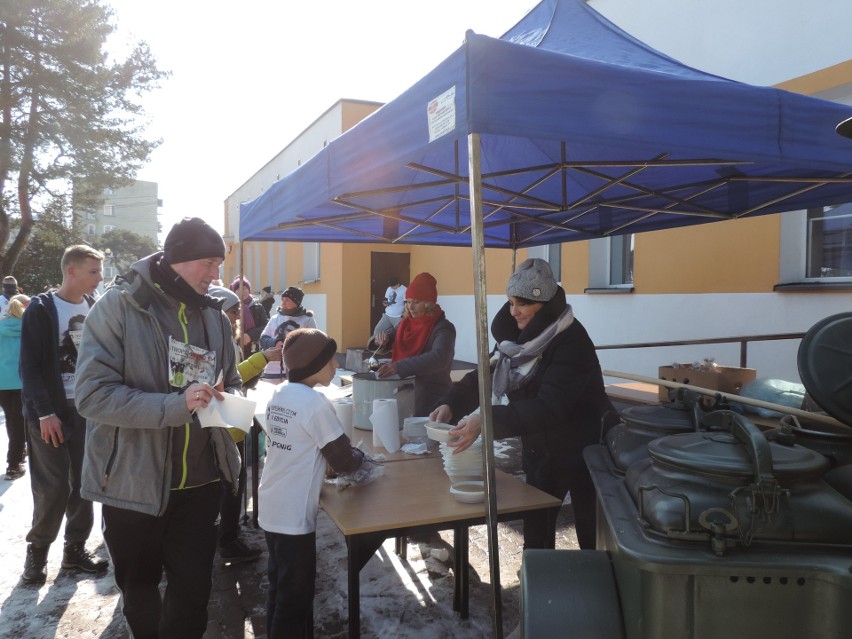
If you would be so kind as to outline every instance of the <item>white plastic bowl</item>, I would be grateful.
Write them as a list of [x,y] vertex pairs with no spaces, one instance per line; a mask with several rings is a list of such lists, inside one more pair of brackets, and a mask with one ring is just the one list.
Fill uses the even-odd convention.
[[444,442],[448,442],[456,438],[449,436],[449,430],[454,427],[449,424],[434,422],[429,421],[426,425],[427,436],[434,441]]
[[485,496],[484,489],[484,481],[462,481],[453,483],[450,488],[451,495],[458,501],[462,503],[479,503],[483,501]]

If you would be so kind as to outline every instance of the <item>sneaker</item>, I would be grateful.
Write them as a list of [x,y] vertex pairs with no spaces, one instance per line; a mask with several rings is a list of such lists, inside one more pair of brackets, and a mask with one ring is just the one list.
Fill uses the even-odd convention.
[[16,465],[12,465],[8,466],[5,475],[5,479],[11,481],[19,478],[23,476],[26,471],[25,466],[22,462]]
[[87,551],[83,542],[66,542],[64,547],[63,558],[61,566],[65,569],[78,569],[88,573],[103,574],[107,572],[109,565],[108,561],[97,558],[94,554]]
[[47,574],[46,569],[47,557],[49,546],[45,547],[38,547],[32,544],[28,544],[24,570],[22,576],[22,580],[27,583],[37,584],[41,584],[45,583]]
[[247,562],[255,560],[263,554],[261,550],[250,547],[241,540],[238,539],[220,547],[219,552],[221,559],[226,563],[231,564]]

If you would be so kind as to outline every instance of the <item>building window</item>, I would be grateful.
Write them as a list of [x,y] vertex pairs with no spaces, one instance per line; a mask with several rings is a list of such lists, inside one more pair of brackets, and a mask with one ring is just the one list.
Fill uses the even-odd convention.
[[96,233],[96,225],[94,224],[87,224],[86,230],[86,234],[89,235],[95,235]]
[[633,285],[634,245],[634,234],[627,234],[609,238],[610,243],[609,258],[609,285],[614,286]]
[[115,229],[116,228],[115,225],[106,225],[106,223],[103,227],[103,233],[107,233]]
[[114,216],[115,214],[115,205],[111,204],[104,204],[103,210],[103,214],[106,216]]
[[603,292],[607,291],[620,292],[628,292],[633,290],[634,252],[634,234],[628,234],[619,236],[596,239],[589,242],[589,290]]
[[852,203],[839,206],[807,210],[807,252],[805,277],[810,278],[852,278]]
[[110,280],[114,278],[116,274],[115,273],[115,267],[111,266],[104,266],[103,269],[103,276],[105,280]]
[[88,212],[90,213],[87,213],[87,219],[90,220],[95,221],[97,220],[97,216],[96,213],[92,212]]
[[539,258],[548,262],[556,279],[561,282],[561,258],[562,244],[553,244],[535,247],[531,247],[527,251],[528,258]]
[[304,275],[303,283],[309,283],[319,281],[320,277],[320,243],[303,243],[303,259]]

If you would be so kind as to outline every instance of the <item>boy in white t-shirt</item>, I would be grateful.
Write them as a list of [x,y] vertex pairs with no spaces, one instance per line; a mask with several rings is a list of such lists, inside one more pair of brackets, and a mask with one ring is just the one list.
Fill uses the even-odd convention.
[[317,329],[297,329],[288,334],[284,343],[284,358],[290,381],[278,387],[268,404],[266,414],[267,454],[259,489],[259,524],[265,531],[269,554],[268,567],[267,630],[269,638],[300,637],[312,615],[316,570],[316,524],[320,493],[327,466],[339,473],[350,473],[359,469],[364,461],[363,452],[351,446],[330,400],[312,388],[317,384],[328,386],[336,372],[336,342]]

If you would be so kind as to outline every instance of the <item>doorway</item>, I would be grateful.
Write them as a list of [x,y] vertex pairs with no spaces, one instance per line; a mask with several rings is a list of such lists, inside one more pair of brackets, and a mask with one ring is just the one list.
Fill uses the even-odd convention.
[[397,277],[401,283],[407,286],[410,280],[410,253],[382,252],[371,252],[371,290],[370,313],[370,329],[371,333],[384,312],[384,307],[382,303],[388,284],[388,279],[393,276]]

